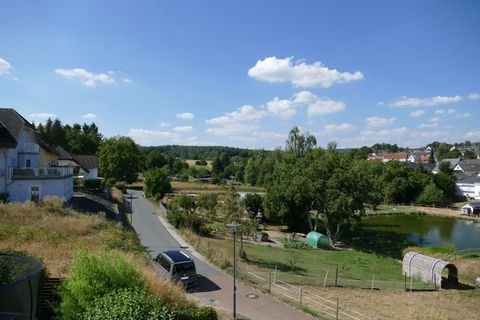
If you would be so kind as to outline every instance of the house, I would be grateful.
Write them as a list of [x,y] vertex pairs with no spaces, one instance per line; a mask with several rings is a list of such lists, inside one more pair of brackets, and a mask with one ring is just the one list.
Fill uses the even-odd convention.
[[58,196],[68,201],[73,195],[73,167],[60,167],[54,166],[55,153],[38,139],[34,126],[13,109],[5,108],[0,108],[0,193],[7,194],[10,201],[41,201],[48,196]]
[[440,171],[440,163],[443,162],[448,162],[451,169],[454,169],[458,164],[464,162],[462,161],[465,161],[460,158],[452,158],[450,159],[444,159],[442,160],[437,162],[435,168],[431,171],[435,174],[439,173]]
[[455,166],[453,170],[456,172],[461,173],[468,176],[479,176],[480,174],[480,159],[464,159]]
[[464,197],[468,199],[480,199],[480,177],[476,176],[469,176],[459,175],[455,183],[456,189],[456,196],[460,197]]
[[461,214],[464,215],[472,215],[479,216],[480,214],[480,203],[478,202],[474,202],[472,203],[468,203],[461,207]]
[[415,157],[413,155],[406,152],[403,152],[399,153],[395,153],[385,154],[382,161],[385,163],[390,162],[388,161],[396,160],[400,162],[416,162],[415,159]]
[[74,178],[84,180],[98,179],[99,159],[96,155],[83,155],[73,154],[69,153],[59,146],[55,150],[59,153],[58,164],[60,166],[72,166],[74,171]]

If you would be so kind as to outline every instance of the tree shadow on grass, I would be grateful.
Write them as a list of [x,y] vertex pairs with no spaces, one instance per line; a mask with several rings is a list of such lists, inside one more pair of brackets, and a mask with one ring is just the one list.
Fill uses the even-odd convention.
[[289,264],[276,261],[267,261],[260,259],[250,259],[249,257],[248,262],[250,263],[263,268],[271,269],[275,269],[280,272],[284,272],[293,273],[297,275],[306,275],[306,269],[298,266],[297,265],[293,271],[292,268]]

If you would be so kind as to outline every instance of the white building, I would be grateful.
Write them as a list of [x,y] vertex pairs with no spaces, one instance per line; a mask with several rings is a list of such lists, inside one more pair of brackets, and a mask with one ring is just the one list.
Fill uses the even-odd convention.
[[456,196],[460,197],[464,197],[468,199],[480,199],[480,177],[476,176],[465,176],[458,178],[455,183],[456,189]]
[[59,166],[72,166],[74,170],[74,178],[81,180],[85,180],[98,179],[99,163],[100,162],[98,157],[94,155],[83,155],[73,154],[66,152],[62,147],[57,147],[56,150],[59,154],[58,163]]
[[58,196],[68,201],[73,195],[73,167],[57,167],[43,164],[46,162],[41,160],[41,155],[49,151],[40,146],[34,126],[13,109],[0,108],[0,193],[4,195],[7,194],[10,201],[41,201],[48,196]]

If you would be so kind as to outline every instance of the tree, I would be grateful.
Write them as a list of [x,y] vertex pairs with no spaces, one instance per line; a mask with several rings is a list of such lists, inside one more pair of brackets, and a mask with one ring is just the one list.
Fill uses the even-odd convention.
[[145,165],[146,169],[148,169],[161,168],[167,164],[167,160],[162,154],[159,150],[154,149],[147,154],[145,160]]
[[418,204],[427,205],[440,205],[443,203],[444,199],[444,195],[442,190],[438,188],[437,187],[434,183],[431,183],[426,186],[422,192],[418,197],[416,201]]
[[246,196],[242,199],[242,203],[249,214],[250,214],[251,218],[255,218],[256,217],[258,213],[263,211],[263,198],[259,194],[253,193],[249,193],[245,195]]
[[232,187],[225,196],[223,209],[224,209],[225,216],[226,216],[228,220],[233,221],[238,221],[241,217],[243,212],[239,197],[239,195],[236,191],[235,188]]
[[136,181],[136,174],[140,167],[140,153],[138,147],[130,137],[117,136],[104,140],[100,146],[98,154],[100,158],[100,170],[103,177],[108,178],[114,178],[119,181],[123,180],[130,183]]
[[164,169],[159,168],[155,168],[144,173],[145,178],[144,183],[145,185],[144,190],[147,196],[157,198],[162,198],[166,193],[171,192],[172,188],[168,178],[167,173]]
[[198,207],[198,203],[196,199],[193,197],[183,194],[182,195],[176,196],[173,200],[175,205],[182,209],[185,212],[192,215],[194,214]]
[[306,134],[302,135],[300,132],[299,128],[295,126],[291,130],[287,139],[285,148],[287,152],[291,152],[297,155],[301,156],[307,151],[312,149],[316,146],[317,142],[315,137],[307,132]]
[[216,215],[216,211],[218,202],[218,194],[212,193],[203,193],[198,196],[198,200],[197,201],[198,205],[201,209],[205,210],[210,221]]

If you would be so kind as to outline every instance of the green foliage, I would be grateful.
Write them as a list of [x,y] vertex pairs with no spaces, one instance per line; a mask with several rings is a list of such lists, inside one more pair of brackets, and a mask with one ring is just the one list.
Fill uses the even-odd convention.
[[176,314],[175,319],[178,320],[217,320],[218,316],[215,310],[211,307],[200,307],[200,308],[181,310],[177,311]]
[[126,186],[125,182],[121,181],[120,182],[116,182],[115,184],[115,188],[116,188],[121,191],[123,192],[121,193],[126,193]]
[[184,225],[184,215],[181,213],[174,210],[170,210],[168,213],[167,218],[170,223],[176,228],[178,229]]
[[145,172],[144,177],[144,190],[146,195],[150,197],[163,197],[166,193],[171,192],[171,185],[169,180],[167,174],[164,169],[156,168]]
[[311,247],[307,244],[303,242],[297,240],[285,238],[281,239],[281,241],[284,246],[284,248],[289,249],[311,249]]
[[175,210],[170,209],[167,218],[172,225],[177,229],[182,228],[187,228],[198,234],[201,232],[201,228],[203,224],[201,218],[193,214],[189,214]]
[[443,203],[444,199],[444,195],[442,190],[436,187],[435,183],[430,183],[424,188],[422,192],[418,197],[416,201],[416,203],[424,205],[440,205]]
[[107,186],[111,188],[114,187],[117,181],[115,178],[108,178],[106,181]]
[[118,181],[125,181],[130,183],[135,181],[140,167],[141,156],[138,148],[134,141],[129,137],[116,136],[105,140],[101,143],[98,153],[100,160],[100,167],[101,175],[106,178],[114,178]]
[[206,237],[210,236],[212,232],[212,228],[209,226],[205,225],[201,225],[199,229],[199,235]]
[[249,157],[252,151],[247,149],[229,147],[217,146],[191,146],[169,145],[164,146],[150,147],[142,147],[142,150],[147,153],[152,150],[157,150],[161,152],[166,158],[197,159],[201,159],[212,160],[221,155],[222,153],[227,155],[230,157],[238,156],[244,158]]
[[263,197],[258,194],[254,193],[249,193],[245,195],[245,196],[242,200],[242,204],[243,204],[245,208],[252,218],[255,218],[256,216],[259,212],[263,212]]
[[87,190],[96,191],[101,189],[101,179],[88,179],[90,180],[85,180],[83,183],[83,185]]
[[171,206],[180,210],[188,214],[194,214],[198,207],[198,205],[196,197],[192,197],[184,194],[181,194],[181,195],[174,197],[171,202]]
[[144,291],[126,288],[113,291],[101,297],[93,302],[85,311],[81,318],[85,320],[105,320],[128,319],[140,319],[163,320],[172,320],[176,319],[174,310],[173,312],[159,300],[151,296]]
[[206,160],[196,160],[195,163],[195,165],[202,166],[206,166],[208,164]]
[[200,208],[206,212],[207,216],[210,220],[215,217],[217,208],[218,200],[218,194],[212,193],[204,193],[199,195],[197,201],[199,209]]
[[299,128],[295,126],[291,130],[287,139],[285,148],[287,152],[290,152],[299,156],[303,155],[306,152],[316,147],[317,142],[315,136],[311,135],[307,132],[306,134],[300,134]]
[[85,252],[80,252],[73,261],[71,267],[70,276],[62,284],[59,291],[61,301],[59,310],[63,319],[78,319],[81,314],[94,304],[96,300],[113,291],[122,289],[143,290],[145,286],[141,279],[140,273],[135,266],[128,262],[116,252],[101,252],[97,254],[89,254]]
[[167,164],[167,159],[163,156],[159,150],[154,149],[147,154],[145,160],[145,167],[148,171],[149,170],[157,168],[161,168]]

